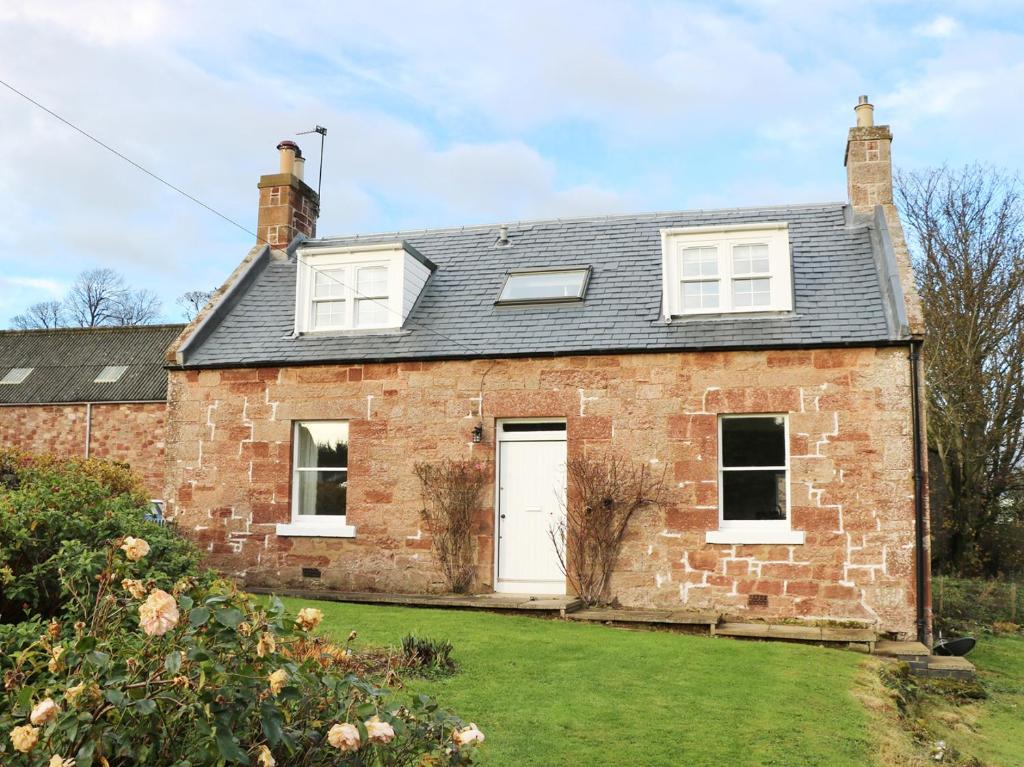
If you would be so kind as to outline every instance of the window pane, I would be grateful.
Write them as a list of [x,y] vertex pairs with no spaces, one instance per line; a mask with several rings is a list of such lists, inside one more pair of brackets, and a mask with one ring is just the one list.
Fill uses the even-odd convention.
[[361,299],[356,301],[356,316],[355,323],[357,327],[370,327],[383,325],[387,325],[391,316],[386,299]]
[[348,436],[348,424],[344,422],[326,422],[304,422],[299,424],[297,428],[298,450],[296,468],[347,468]]
[[759,274],[769,272],[768,246],[762,243],[754,244],[738,245],[733,247],[733,270],[735,274]]
[[723,472],[722,476],[723,520],[784,520],[786,516],[786,471],[770,471],[744,470]]
[[386,267],[363,267],[358,270],[357,275],[357,292],[364,297],[386,297],[388,294],[388,271]]
[[327,270],[322,269],[314,271],[314,298],[329,298],[344,297],[345,283],[345,271],[342,269],[335,269]]
[[314,304],[314,328],[338,327],[344,325],[345,321],[345,301],[319,301]]
[[749,417],[723,418],[721,422],[722,430],[722,468],[758,466],[786,467],[785,429],[784,420],[780,415],[769,417]]
[[756,307],[769,306],[771,301],[770,278],[758,278],[756,279],[738,279],[733,281],[733,306],[738,307]]
[[682,282],[682,301],[684,309],[718,308],[719,304],[719,283],[715,280],[705,282]]
[[509,274],[498,301],[558,299],[581,299],[587,273],[585,269],[569,271]]
[[682,277],[709,277],[718,276],[717,248],[712,246],[705,247],[693,247],[682,249]]
[[298,512],[300,516],[314,515],[318,516],[335,515],[345,515],[347,496],[347,470],[335,471],[297,471],[298,493]]

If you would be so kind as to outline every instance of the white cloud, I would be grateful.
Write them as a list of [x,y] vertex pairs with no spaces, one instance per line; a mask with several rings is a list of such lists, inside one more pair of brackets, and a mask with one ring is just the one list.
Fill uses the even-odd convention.
[[921,36],[931,38],[948,38],[954,35],[959,29],[959,23],[952,17],[945,15],[938,15],[930,21],[924,24],[919,25],[914,28],[914,33]]
[[45,294],[52,298],[58,298],[62,297],[67,288],[67,284],[51,279],[47,278],[12,276],[0,276],[0,284],[4,284],[12,287],[23,288]]

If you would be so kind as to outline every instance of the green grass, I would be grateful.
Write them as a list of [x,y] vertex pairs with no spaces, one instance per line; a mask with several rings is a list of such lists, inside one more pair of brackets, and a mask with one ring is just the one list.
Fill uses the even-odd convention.
[[978,758],[983,764],[1001,767],[1019,767],[1024,764],[1024,637],[980,635],[977,647],[968,657],[979,670],[979,679],[989,695],[988,699],[979,703],[956,707],[946,705],[938,706],[929,711],[931,719],[937,720],[936,733],[961,752]]
[[[343,641],[351,629],[359,630],[358,646],[397,645],[405,633],[452,640],[460,673],[437,680],[412,679],[398,696],[424,691],[481,728],[487,736],[482,762],[486,765],[674,765],[729,767],[736,765],[862,767],[871,763],[872,742],[866,714],[851,692],[862,658],[854,653],[788,644],[744,642],[485,613],[325,603],[315,603],[326,613],[322,630]],[[287,600],[293,610],[309,602]]]

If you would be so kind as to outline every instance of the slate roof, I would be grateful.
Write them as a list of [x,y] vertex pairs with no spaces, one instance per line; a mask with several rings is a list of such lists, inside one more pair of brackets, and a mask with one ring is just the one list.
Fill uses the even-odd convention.
[[[398,360],[484,356],[547,355],[594,352],[810,346],[884,343],[902,338],[890,295],[886,291],[885,261],[879,253],[881,240],[870,221],[849,223],[843,203],[536,221],[508,225],[510,246],[498,245],[498,226],[412,231],[356,237],[323,238],[302,243],[305,248],[405,241],[437,265],[402,331],[293,335],[296,279],[295,256],[289,260],[268,258],[243,289],[211,317],[200,338],[185,348],[184,367]],[[755,316],[721,315],[674,319],[668,326],[661,317],[661,229],[669,227],[782,221],[788,222],[796,303],[792,313]],[[509,268],[589,265],[593,269],[584,303],[563,305],[494,306]]]
[[[162,401],[166,399],[167,383],[164,356],[165,350],[183,329],[184,325],[151,325],[132,327],[75,328],[0,332],[0,379],[13,368],[33,368],[22,384],[0,384],[0,404],[32,404],[78,402]],[[126,365],[127,369],[116,383],[97,384],[93,382],[105,366]]]

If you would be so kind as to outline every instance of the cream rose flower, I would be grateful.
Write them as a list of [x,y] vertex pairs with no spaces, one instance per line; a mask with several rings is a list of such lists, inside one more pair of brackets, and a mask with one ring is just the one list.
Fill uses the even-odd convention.
[[12,729],[9,736],[15,750],[24,753],[30,752],[35,746],[38,740],[39,732],[37,728],[31,725],[23,725]]
[[375,743],[386,744],[392,741],[395,737],[395,733],[391,724],[380,720],[377,715],[364,722],[369,741]]
[[65,649],[62,645],[56,645],[51,650],[51,657],[48,663],[48,669],[51,673],[55,673],[61,668],[61,657]]
[[319,625],[323,618],[323,614],[320,609],[307,607],[300,610],[298,613],[295,621],[301,630],[306,631],[312,631]]
[[144,539],[127,536],[124,539],[120,547],[125,553],[127,559],[133,562],[138,561],[147,555],[150,551],[150,546]]
[[121,583],[123,589],[129,592],[133,598],[141,600],[146,596],[146,591],[142,581],[134,579],[124,579]]
[[50,698],[46,698],[37,704],[32,710],[29,717],[32,725],[43,725],[55,718],[59,714],[60,710],[56,703]]
[[339,723],[333,725],[328,732],[327,738],[330,745],[344,753],[353,752],[359,749],[360,743],[360,735],[357,727],[349,723]]
[[460,730],[456,730],[453,734],[453,741],[460,746],[472,743],[482,743],[485,739],[484,735],[474,723],[470,723],[468,726]]
[[76,761],[75,759],[70,757],[66,759],[57,754],[53,754],[48,764],[48,767],[75,767]]
[[85,689],[85,684],[81,682],[69,688],[65,691],[65,700],[68,704],[73,705],[78,697]]
[[139,608],[139,614],[140,626],[148,636],[162,636],[177,625],[180,616],[175,599],[163,590],[157,589],[152,591],[146,600]]
[[266,745],[261,745],[259,748],[259,752],[257,756],[257,763],[259,767],[276,767],[277,763],[270,750]]
[[263,632],[260,637],[257,644],[256,651],[258,657],[262,658],[276,651],[276,640],[272,633],[267,632]]
[[280,693],[289,678],[287,671],[283,669],[278,669],[270,674],[268,678],[270,690],[273,695],[276,696]]

